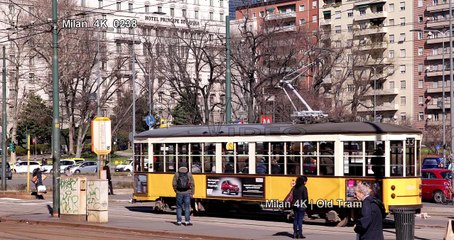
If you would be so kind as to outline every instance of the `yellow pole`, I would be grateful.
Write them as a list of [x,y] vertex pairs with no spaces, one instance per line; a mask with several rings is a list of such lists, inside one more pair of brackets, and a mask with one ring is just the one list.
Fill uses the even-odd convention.
[[102,179],[102,173],[104,165],[103,162],[104,164],[104,156],[105,155],[101,154],[99,159],[100,159],[99,164],[99,179]]
[[31,135],[27,134],[27,147],[28,151],[27,160],[27,191],[30,192],[30,136]]

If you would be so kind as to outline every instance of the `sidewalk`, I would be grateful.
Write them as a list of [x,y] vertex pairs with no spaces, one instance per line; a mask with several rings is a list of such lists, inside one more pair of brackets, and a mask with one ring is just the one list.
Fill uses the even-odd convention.
[[[52,199],[38,200],[0,199],[0,222],[7,221],[23,222],[58,225],[70,227],[84,227],[108,230],[132,231],[145,234],[156,234],[178,236],[191,236],[195,238],[212,239],[289,239],[292,228],[292,224],[271,219],[261,220],[251,220],[228,218],[214,217],[192,216],[190,221],[194,223],[193,227],[178,226],[174,225],[175,219],[175,214],[158,214],[152,213],[152,203],[141,203],[131,204],[127,202],[130,190],[116,190],[118,195],[110,196],[108,223],[103,224],[83,222],[71,222],[51,217],[48,211],[47,205],[52,206]],[[318,224],[304,224],[304,233],[308,239],[317,240],[333,239],[340,240],[354,239],[355,237],[352,227],[337,228]],[[443,239],[445,225],[434,228],[417,227],[416,232],[417,239]],[[384,231],[385,239],[395,239],[395,231],[392,227]]]

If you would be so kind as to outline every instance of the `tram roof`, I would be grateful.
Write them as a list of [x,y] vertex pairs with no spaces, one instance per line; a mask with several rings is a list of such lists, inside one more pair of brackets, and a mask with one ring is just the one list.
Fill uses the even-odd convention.
[[174,126],[167,128],[154,129],[142,132],[136,135],[135,138],[139,139],[161,137],[190,137],[213,136],[249,136],[272,135],[304,135],[327,134],[394,134],[413,133],[420,134],[421,131],[408,127],[383,123],[361,122],[344,122],[340,123],[329,123],[307,124],[286,124],[282,123],[272,124],[252,124],[218,125],[189,125]]

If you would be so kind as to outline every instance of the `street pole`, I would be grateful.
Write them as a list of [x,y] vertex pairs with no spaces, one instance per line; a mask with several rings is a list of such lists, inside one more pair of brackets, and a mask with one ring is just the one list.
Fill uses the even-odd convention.
[[[99,28],[98,31],[97,36],[98,34],[97,41],[97,78],[97,95],[96,93],[97,101],[97,116],[99,117],[101,116],[100,103],[101,88],[100,79],[100,64],[99,37]],[[99,165],[98,169],[99,175],[100,176],[99,179],[101,179],[101,175],[104,164],[102,161],[102,159],[98,153],[97,156],[97,161]]]
[[445,33],[441,33],[439,30],[439,33],[443,35],[442,44],[442,49],[443,47],[442,54],[442,116],[442,130],[443,152],[443,165],[446,166],[446,119],[445,100],[445,89],[446,85],[445,78],[445,41]]
[[60,175],[60,134],[59,111],[59,87],[58,64],[58,48],[57,15],[57,0],[52,0],[52,21],[53,51],[52,71],[53,91],[53,114],[52,137],[52,142],[53,174],[53,208],[52,217],[59,217],[60,195],[59,181]]
[[376,67],[373,67],[374,73],[374,99],[373,114],[374,123],[376,123],[376,119],[377,121],[376,116],[376,87],[377,89],[376,81],[377,77],[376,76]]
[[3,47],[3,56],[2,77],[2,174],[2,179],[1,177],[2,183],[2,188],[3,190],[7,190],[6,172],[7,152],[6,138],[7,128],[7,123],[6,102],[6,58],[5,54],[6,50],[4,45]]
[[135,46],[134,48],[135,42],[135,32],[133,28],[131,52],[132,59],[131,63],[132,81],[132,95],[133,93],[132,99],[133,103],[132,108],[132,145],[133,163],[134,171],[136,171],[135,150],[135,141],[136,121],[135,117],[136,105],[135,101],[136,101],[135,77]]
[[226,82],[225,80],[226,87],[225,85],[226,93],[226,124],[230,124],[231,120],[231,82],[230,55],[230,28],[229,17],[228,14],[225,18],[226,24]]

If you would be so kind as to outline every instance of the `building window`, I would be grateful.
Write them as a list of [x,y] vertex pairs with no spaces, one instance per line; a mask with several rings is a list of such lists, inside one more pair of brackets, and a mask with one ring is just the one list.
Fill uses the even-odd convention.
[[215,6],[213,4],[214,0],[210,0],[210,2],[209,0],[210,6]]
[[423,66],[424,65],[420,64],[418,66],[418,73],[422,73],[423,71]]
[[390,43],[394,43],[394,34],[390,34],[389,37],[389,41]]
[[401,80],[400,83],[401,86],[399,87],[402,89],[406,89],[406,80]]
[[317,16],[315,15],[312,16],[312,21],[313,23],[317,23]]
[[213,12],[210,12],[209,15],[209,19],[212,20],[213,20]]
[[260,11],[260,15],[259,13],[260,17],[264,18],[263,17],[265,16],[264,11]]
[[185,17],[187,16],[187,10],[186,9],[182,9],[182,16]]
[[423,82],[424,84],[423,80],[419,80],[418,83],[418,88],[423,88],[423,84],[424,86]]
[[400,2],[400,11],[405,11],[405,2]]
[[117,11],[121,11],[121,2],[116,1],[118,2],[116,2],[116,7]]
[[341,19],[341,11],[336,11],[335,14],[335,18],[337,19]]
[[423,7],[423,0],[418,0],[418,7]]
[[394,58],[394,50],[389,50],[389,58]]
[[405,21],[405,17],[401,17],[403,18],[400,18],[400,24],[401,26],[405,26],[406,25]]
[[403,73],[401,74],[406,73],[406,65],[400,65],[400,72]]
[[418,49],[418,56],[422,56],[423,54],[423,49],[424,48],[420,47]]
[[[85,0],[81,0],[81,6],[84,7],[86,6],[86,1]],[[10,12],[11,10],[11,5],[10,7]]]
[[424,16],[420,15],[418,17],[418,23],[422,23],[423,21],[423,17]]
[[405,42],[406,36],[405,38],[405,33],[401,33],[399,39],[399,43],[401,43]]
[[305,19],[300,19],[300,25],[304,25],[305,23]]
[[353,17],[353,11],[352,10],[348,10],[347,12],[347,16],[350,18]]
[[389,12],[394,12],[394,4],[392,3],[390,4],[389,5]]
[[162,13],[162,6],[159,6],[157,7],[158,13]]
[[175,16],[175,12],[174,8],[170,8],[170,16],[173,17]]
[[145,5],[145,13],[149,13],[149,5]]
[[400,49],[400,56],[401,58],[405,58],[406,56],[406,49]]
[[419,112],[418,115],[418,120],[420,121],[424,121],[424,113],[423,112]]
[[424,102],[424,97],[422,96],[418,96],[418,104],[423,104]]
[[305,10],[305,5],[300,5],[299,7],[299,11],[302,12],[306,11]]
[[394,19],[389,19],[389,24],[390,26],[394,26]]
[[103,7],[103,0],[98,0],[98,7],[101,8]]
[[35,61],[33,56],[30,56],[29,59],[29,66],[34,66],[35,65]]
[[121,33],[121,28],[119,26],[117,29],[117,33]]
[[335,33],[341,33],[341,26],[335,26]]
[[389,84],[391,90],[394,90],[395,89],[395,85],[394,81],[390,81]]
[[128,8],[129,12],[133,12],[133,3],[128,3]]
[[197,9],[194,13],[194,18],[197,19],[199,18],[199,12]]
[[348,24],[347,27],[348,32],[352,32],[353,30],[353,25],[352,24]]
[[349,84],[347,87],[347,91],[350,92],[354,92],[355,90],[355,85],[353,84]]
[[218,1],[220,2],[220,7],[223,8],[224,2],[223,4],[223,0]]
[[119,54],[121,54],[122,48],[121,47],[121,43],[116,43],[116,52]]
[[366,15],[366,9],[361,9],[359,10],[360,16],[362,16]]
[[401,96],[400,99],[400,105],[405,106],[406,104],[406,96]]
[[423,38],[423,32],[417,32],[417,38],[418,40],[422,40]]
[[406,121],[406,112],[401,112],[400,116],[401,114],[401,121]]
[[317,8],[317,1],[315,0],[316,1],[312,1],[312,8],[315,9]]
[[224,14],[222,13],[220,13],[220,21],[223,22],[224,22]]

